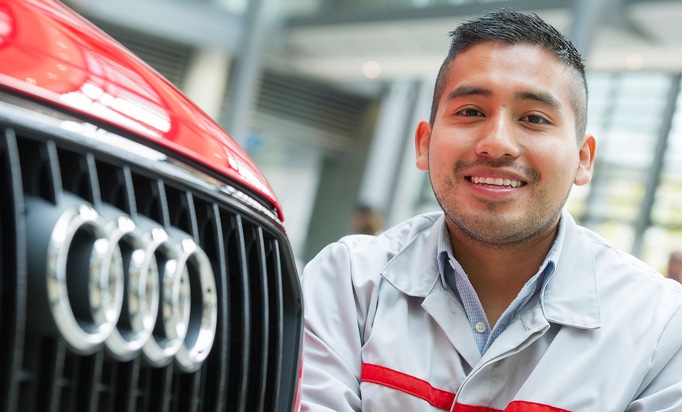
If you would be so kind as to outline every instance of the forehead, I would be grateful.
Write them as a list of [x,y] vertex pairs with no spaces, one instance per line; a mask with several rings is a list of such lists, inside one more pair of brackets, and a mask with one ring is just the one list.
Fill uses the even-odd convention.
[[448,66],[448,88],[463,82],[487,82],[491,84],[500,83],[506,89],[513,87],[532,87],[552,89],[559,94],[565,94],[569,99],[573,78],[571,69],[556,58],[553,54],[538,46],[523,43],[510,45],[492,42],[485,42],[474,45],[455,56]]
[[579,75],[571,68],[559,60],[555,55],[539,46],[524,43],[516,44],[508,44],[493,42],[484,42],[472,46],[457,54],[450,63],[445,74],[447,79],[444,90],[439,99],[441,104],[446,104],[453,90],[460,88],[470,88],[486,90],[489,97],[498,98],[516,96],[529,93],[548,95],[558,102],[567,115],[574,117],[577,108],[574,104]]

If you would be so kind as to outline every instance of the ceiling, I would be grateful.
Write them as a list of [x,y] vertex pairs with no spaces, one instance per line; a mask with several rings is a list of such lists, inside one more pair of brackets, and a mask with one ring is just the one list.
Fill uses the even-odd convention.
[[[295,72],[335,81],[358,81],[368,78],[362,69],[370,62],[373,71],[370,75],[383,79],[420,76],[434,76],[448,49],[448,33],[462,20],[474,15],[448,13],[443,16],[433,15],[411,18],[403,16],[351,21],[337,22],[338,18],[298,21],[287,26],[285,47],[280,54],[280,64]],[[682,1],[649,1],[623,6],[622,0],[593,0],[604,1],[604,16],[591,33],[589,52],[584,53],[588,70],[658,70],[682,72]],[[571,8],[560,6],[533,10],[562,31],[568,33],[572,26],[574,13]],[[576,2],[563,1],[563,5]]]
[[[282,31],[264,38],[267,64],[272,67],[306,76],[342,83],[369,82],[371,77],[380,80],[434,76],[448,49],[448,33],[462,20],[478,14],[486,8],[498,7],[502,4],[536,12],[560,30],[569,33],[575,28],[574,21],[585,24],[576,32],[583,36],[583,45],[588,71],[657,70],[682,72],[682,0],[527,0],[505,1],[494,0],[460,1],[450,0],[447,6],[397,10],[367,10],[367,0],[338,0],[337,5],[355,4],[355,11],[326,10],[318,7],[334,0],[251,0],[248,4],[257,4],[267,12],[274,7],[298,3],[314,4],[318,9],[312,15],[288,19],[275,27]],[[221,0],[211,2],[184,0],[64,0],[72,7],[86,16],[132,30],[147,33],[194,46],[225,50],[227,54],[237,53],[243,40],[239,33],[249,32],[249,23],[220,6]],[[410,5],[421,2],[409,0]],[[387,1],[373,1],[381,5]]]

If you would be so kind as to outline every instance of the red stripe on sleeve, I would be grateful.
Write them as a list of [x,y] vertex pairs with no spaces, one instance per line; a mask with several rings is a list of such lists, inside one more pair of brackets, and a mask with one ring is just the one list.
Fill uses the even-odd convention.
[[434,406],[440,409],[449,411],[454,402],[455,394],[450,392],[435,388],[426,381],[404,373],[383,366],[366,363],[362,365],[361,377],[361,381],[372,383],[392,388],[412,395],[422,399]]

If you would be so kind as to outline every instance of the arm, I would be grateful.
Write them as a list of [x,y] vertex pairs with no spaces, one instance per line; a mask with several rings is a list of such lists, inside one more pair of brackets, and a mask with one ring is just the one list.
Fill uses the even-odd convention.
[[682,411],[682,308],[679,306],[660,337],[656,351],[652,358],[648,374],[646,375],[642,385],[644,389],[629,406],[627,411]]
[[303,273],[302,282],[305,307],[305,317],[302,390],[302,411],[361,411],[361,401],[359,384],[361,364],[361,329],[352,277],[348,247],[341,243],[336,243],[327,247],[307,265]]

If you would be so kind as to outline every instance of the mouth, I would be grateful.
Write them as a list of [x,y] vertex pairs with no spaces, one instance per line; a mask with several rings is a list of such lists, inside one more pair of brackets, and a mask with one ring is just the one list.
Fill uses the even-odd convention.
[[503,188],[517,188],[526,185],[527,183],[522,181],[514,180],[506,178],[496,177],[487,177],[471,176],[467,176],[466,179],[474,184],[478,185],[493,186]]

